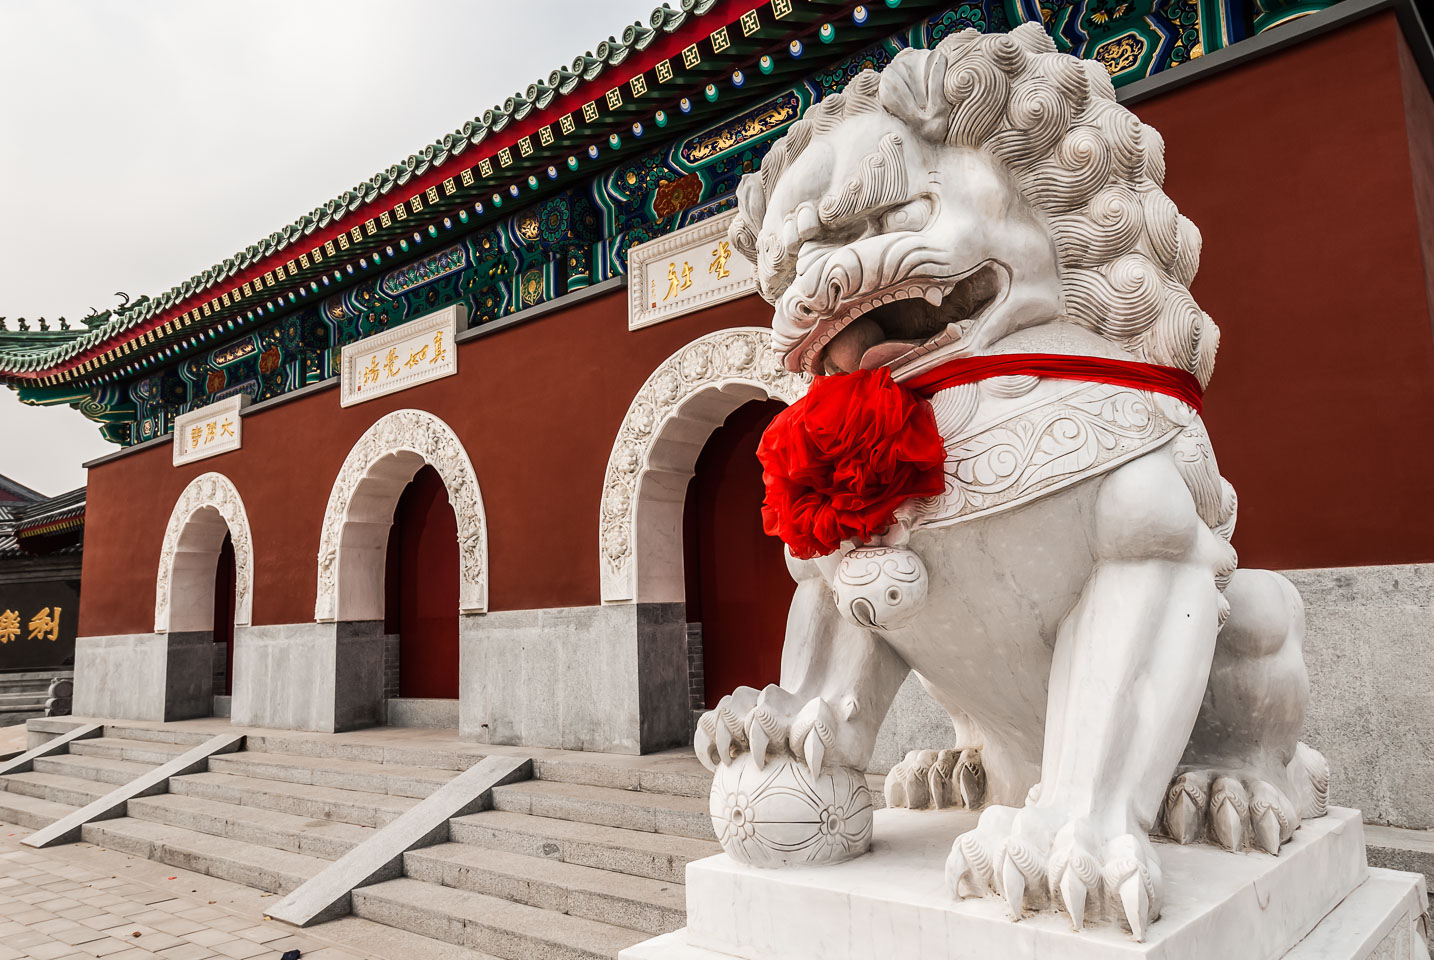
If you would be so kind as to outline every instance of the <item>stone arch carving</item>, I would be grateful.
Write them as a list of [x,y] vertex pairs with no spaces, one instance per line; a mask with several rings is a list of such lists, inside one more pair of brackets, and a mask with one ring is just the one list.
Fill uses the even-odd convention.
[[384,567],[388,533],[399,496],[414,474],[425,464],[432,466],[441,477],[456,516],[458,532],[460,614],[487,611],[487,548],[485,512],[476,475],[463,444],[448,424],[430,412],[403,408],[381,417],[359,438],[345,460],[330,492],[321,533],[315,613],[317,621],[380,620],[384,614]]
[[252,537],[243,502],[233,483],[220,472],[208,472],[193,479],[181,493],[170,515],[163,542],[156,585],[155,633],[208,631],[213,628],[213,593],[215,582],[215,566],[225,533],[230,534],[235,560],[235,625],[247,625],[251,622],[253,570]]
[[618,432],[605,474],[600,517],[601,598],[604,603],[681,601],[684,596],[682,565],[682,515],[687,485],[707,436],[735,409],[750,399],[775,398],[791,404],[806,391],[807,379],[784,369],[773,349],[769,329],[743,326],[721,330],[696,339],[674,353],[653,371],[633,400]]

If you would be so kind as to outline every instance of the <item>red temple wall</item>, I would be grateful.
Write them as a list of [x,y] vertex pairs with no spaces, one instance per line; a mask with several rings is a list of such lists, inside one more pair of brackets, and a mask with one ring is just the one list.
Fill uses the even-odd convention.
[[1167,191],[1205,236],[1201,266],[1192,290],[1222,330],[1222,342],[1204,416],[1223,472],[1241,498],[1235,541],[1243,565],[1282,568],[1434,561],[1434,353],[1398,52],[1402,40],[1393,13],[1384,13],[1137,106],[1136,113],[1163,133],[1167,146]]
[[[1223,329],[1220,358],[1205,411],[1222,470],[1241,494],[1237,543],[1244,564],[1279,568],[1434,561],[1434,446],[1434,353],[1406,110],[1397,25],[1387,13],[1145,102],[1134,109],[1167,140],[1169,193],[1206,238],[1195,296]],[[332,389],[276,406],[244,419],[244,450],[175,469],[167,444],[116,459],[90,470],[80,634],[145,633],[153,628],[154,583],[161,541],[172,505],[188,480],[211,469],[228,475],[244,499],[255,543],[254,624],[312,620],[319,532],[330,487],[349,449],[370,424],[393,409],[421,406],[454,428],[473,459],[488,517],[492,610],[596,604],[599,600],[597,502],[612,441],[633,396],[654,367],[687,341],[719,327],[765,324],[770,311],[753,296],[635,332],[627,331],[625,291],[593,299],[460,345],[460,375],[345,409]]]
[[627,331],[627,294],[619,291],[458,346],[460,374],[347,408],[339,408],[337,390],[327,390],[245,417],[242,450],[181,467],[171,467],[171,448],[162,444],[91,469],[82,635],[143,632],[153,629],[154,582],[162,539],[171,507],[189,480],[212,469],[230,477],[243,497],[255,545],[253,623],[264,624],[312,621],[319,533],[330,488],[350,448],[374,421],[393,410],[412,406],[429,410],[447,422],[462,440],[474,465],[488,517],[491,610],[597,604],[599,600],[597,503],[612,443],[631,400],[652,370],[682,345],[712,329],[766,323],[770,309],[751,296],[636,332]]

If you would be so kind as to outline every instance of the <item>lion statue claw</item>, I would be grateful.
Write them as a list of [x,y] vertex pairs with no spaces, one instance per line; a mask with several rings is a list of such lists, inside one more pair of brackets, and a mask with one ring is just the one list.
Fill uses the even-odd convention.
[[[1299,739],[1307,695],[1302,601],[1288,581],[1273,572],[1238,570],[1231,542],[1237,499],[1220,473],[1195,401],[1111,380],[1011,373],[938,389],[928,400],[945,452],[943,493],[906,500],[886,534],[815,559],[788,561],[797,585],[785,635],[781,686],[738,690],[700,720],[697,753],[717,774],[711,812],[728,851],[758,865],[835,862],[866,850],[872,802],[863,779],[881,723],[900,685],[912,671],[953,720],[961,750],[911,752],[886,778],[887,802],[913,808],[985,805],[975,827],[955,839],[946,868],[953,895],[1002,897],[1013,920],[1033,910],[1061,910],[1077,930],[1098,916],[1124,923],[1138,940],[1160,915],[1165,883],[1151,833],[1275,855],[1304,819],[1325,813],[1327,764]],[[741,183],[730,240],[756,267],[759,291],[774,306],[773,341],[788,369],[829,376],[884,367],[901,384],[961,359],[1016,354],[1171,368],[1202,389],[1212,375],[1219,332],[1188,291],[1198,264],[1200,234],[1163,192],[1164,150],[1160,136],[1120,105],[1101,65],[1061,54],[1037,24],[999,36],[963,31],[930,50],[908,50],[809,109]],[[786,834],[767,836],[760,825],[780,821]]]

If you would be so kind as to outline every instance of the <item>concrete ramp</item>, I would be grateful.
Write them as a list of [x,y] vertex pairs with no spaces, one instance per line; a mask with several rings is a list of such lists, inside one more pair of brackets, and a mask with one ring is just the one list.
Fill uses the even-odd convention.
[[343,916],[351,911],[354,888],[402,877],[404,854],[412,850],[449,841],[449,820],[488,808],[490,791],[497,786],[531,777],[532,761],[525,758],[490,756],[459,774],[290,893],[268,915],[274,919],[302,927]]

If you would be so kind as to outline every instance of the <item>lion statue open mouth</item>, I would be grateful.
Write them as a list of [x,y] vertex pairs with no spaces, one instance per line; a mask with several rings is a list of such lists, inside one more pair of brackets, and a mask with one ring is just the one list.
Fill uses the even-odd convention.
[[[752,863],[832,862],[864,851],[871,831],[860,783],[888,706],[911,670],[954,721],[954,749],[913,752],[887,777],[887,803],[898,806],[986,805],[976,828],[956,839],[946,869],[953,894],[1004,897],[1014,919],[1031,909],[1061,909],[1076,926],[1108,914],[1140,937],[1160,913],[1164,884],[1150,833],[1276,854],[1305,818],[1325,813],[1327,769],[1324,759],[1299,741],[1308,687],[1302,656],[1304,614],[1297,591],[1276,573],[1235,569],[1235,492],[1220,475],[1196,403],[1153,386],[1062,372],[1062,363],[1158,370],[1188,379],[1197,397],[1212,375],[1219,332],[1188,292],[1198,265],[1199,233],[1163,192],[1163,141],[1118,102],[1102,66],[1059,53],[1037,24],[1002,35],[966,31],[927,51],[909,50],[808,110],[741,184],[731,243],[756,265],[760,294],[773,305],[773,340],[787,369],[823,376],[886,368],[898,383],[917,383],[963,358],[1038,357],[1045,372],[991,375],[935,390],[928,401],[946,453],[944,491],[906,500],[879,537],[789,565],[798,583],[786,637],[781,686],[738,689],[699,721],[697,754],[715,773],[713,816],[728,853]],[[785,794],[811,805],[810,829],[799,837],[765,837],[755,825],[779,768],[795,770]],[[841,770],[839,797],[818,783],[829,770]]]

